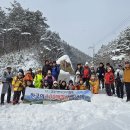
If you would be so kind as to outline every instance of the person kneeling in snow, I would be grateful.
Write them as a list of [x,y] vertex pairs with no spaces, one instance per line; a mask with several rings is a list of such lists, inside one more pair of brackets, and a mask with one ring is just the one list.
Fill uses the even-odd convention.
[[89,82],[92,89],[91,90],[93,94],[98,94],[99,90],[99,81],[97,77],[95,76],[97,75],[91,75],[90,81]]
[[81,79],[79,83],[76,87],[76,90],[86,90],[87,88],[84,84],[83,80]]
[[[114,81],[114,75],[111,68],[107,68],[107,71],[105,75],[105,84],[106,92],[108,96],[113,96],[111,95],[115,94]],[[111,91],[112,89],[113,93]]]
[[67,90],[75,90],[75,85],[74,87],[73,82],[74,81],[70,80],[68,86],[67,85]]
[[20,71],[17,76],[13,78],[12,84],[14,92],[13,100],[13,104],[15,104],[19,103],[19,99],[22,91],[24,87],[23,75]]
[[67,85],[66,81],[63,80],[60,86],[61,91],[62,90],[66,90],[67,89]]
[[54,81],[53,84],[52,89],[59,89],[59,85],[57,81]]

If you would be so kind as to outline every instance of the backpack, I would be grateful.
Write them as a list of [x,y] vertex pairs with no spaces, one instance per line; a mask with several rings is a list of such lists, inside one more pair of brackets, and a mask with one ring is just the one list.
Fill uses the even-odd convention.
[[118,71],[117,74],[117,78],[116,79],[118,82],[121,81],[120,75]]

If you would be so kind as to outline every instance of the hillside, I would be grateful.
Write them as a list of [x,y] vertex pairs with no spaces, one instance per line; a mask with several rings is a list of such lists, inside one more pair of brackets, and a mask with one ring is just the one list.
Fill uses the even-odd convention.
[[[31,11],[28,9],[24,9],[18,2],[14,1],[11,5],[11,6],[7,8],[7,11],[2,10],[2,8],[0,8],[0,56],[0,68],[4,68],[2,67],[8,65],[14,65],[16,66],[22,63],[23,67],[26,65],[26,61],[31,62],[30,66],[31,67],[36,65],[36,68],[39,64],[39,67],[43,65],[45,60],[47,59],[52,61],[57,59],[64,55],[68,55],[72,61],[72,64],[75,68],[77,63],[80,62],[80,63],[84,63],[91,60],[91,57],[87,56],[86,54],[71,46],[67,43],[61,39],[59,34],[51,31],[48,24],[47,23],[47,18],[43,16],[42,12],[38,11],[40,10],[35,11]],[[33,63],[32,61],[36,60]],[[27,66],[29,66],[28,63]]]
[[130,60],[130,27],[128,27],[128,28],[121,32],[119,36],[115,40],[108,43],[108,45],[103,45],[96,55],[96,57],[95,58],[99,60],[97,61],[101,61],[106,63],[109,62],[112,64],[116,64],[114,65],[121,64],[125,64],[123,63],[127,60]]

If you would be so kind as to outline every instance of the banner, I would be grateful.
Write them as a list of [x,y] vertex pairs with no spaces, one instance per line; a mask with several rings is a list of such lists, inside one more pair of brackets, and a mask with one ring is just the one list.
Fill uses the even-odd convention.
[[61,101],[76,100],[82,100],[89,101],[90,103],[91,99],[91,91],[87,90],[61,90],[49,89],[45,89],[31,88],[27,87],[25,93],[24,101],[31,102],[36,102],[51,101]]

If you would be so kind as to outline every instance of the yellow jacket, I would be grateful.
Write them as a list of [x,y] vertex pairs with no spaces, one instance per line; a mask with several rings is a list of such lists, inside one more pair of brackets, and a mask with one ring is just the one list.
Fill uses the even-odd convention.
[[16,76],[17,77],[14,77],[12,82],[13,90],[16,91],[22,91],[24,86],[24,82],[22,77],[21,79]]
[[90,80],[89,82],[92,87],[92,93],[97,94],[98,94],[99,90],[99,80],[93,80],[95,81]]
[[42,81],[43,77],[42,74],[37,74],[34,79],[34,84],[35,88],[41,88],[42,86]]
[[123,76],[123,81],[126,82],[130,82],[130,68],[125,68]]

